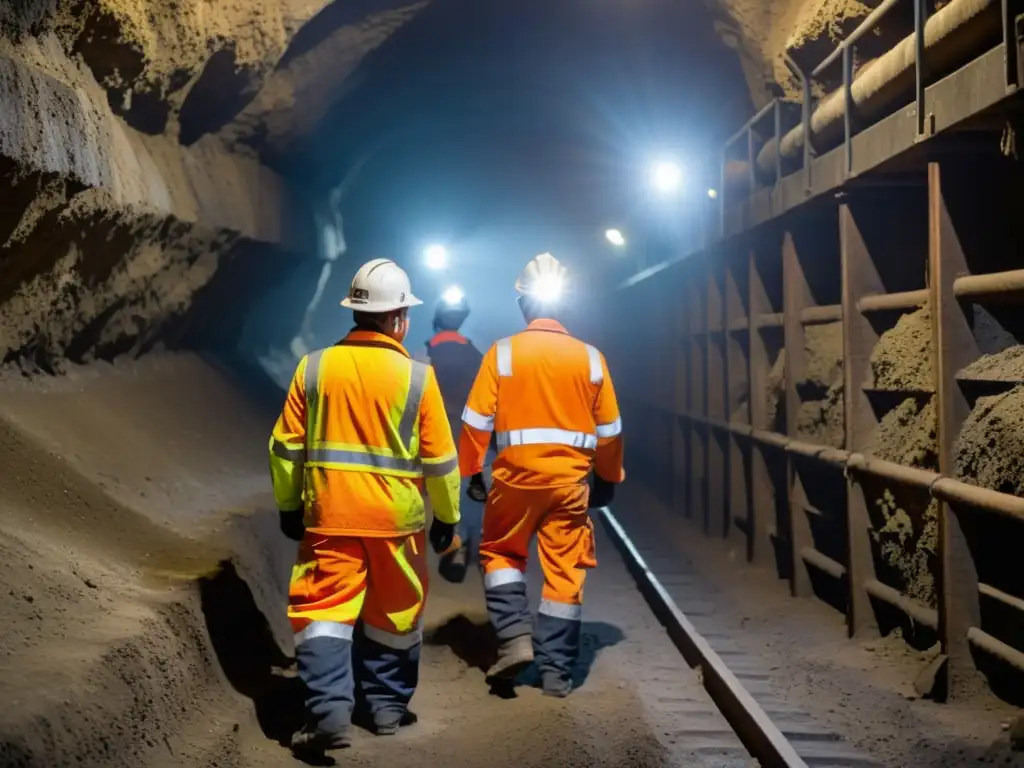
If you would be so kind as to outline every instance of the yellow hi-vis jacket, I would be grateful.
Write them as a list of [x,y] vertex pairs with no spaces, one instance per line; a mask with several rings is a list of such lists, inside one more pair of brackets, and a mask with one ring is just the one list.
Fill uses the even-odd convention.
[[425,523],[423,488],[425,482],[435,517],[446,523],[459,523],[459,468],[451,430],[432,367],[411,359],[402,345],[383,334],[354,329],[338,345],[310,353],[299,362],[270,441],[270,466],[276,501],[281,510],[304,508],[306,529],[325,535],[385,537],[403,535],[423,530]]

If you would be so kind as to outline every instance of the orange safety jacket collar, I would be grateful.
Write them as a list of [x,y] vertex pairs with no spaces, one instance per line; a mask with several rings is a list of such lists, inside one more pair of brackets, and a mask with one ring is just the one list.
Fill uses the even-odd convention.
[[339,341],[337,345],[375,347],[393,350],[408,358],[411,356],[401,343],[380,332],[358,329],[354,329]]
[[568,335],[568,331],[562,324],[555,320],[551,319],[540,318],[534,320],[529,323],[526,329],[528,331],[543,331],[563,334]]
[[446,330],[437,333],[426,343],[429,348],[440,344],[453,342],[463,344],[468,344],[469,340],[457,331]]

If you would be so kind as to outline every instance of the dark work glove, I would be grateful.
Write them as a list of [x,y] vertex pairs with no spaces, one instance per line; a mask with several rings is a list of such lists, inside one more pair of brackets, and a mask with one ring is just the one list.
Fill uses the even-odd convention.
[[595,474],[593,478],[593,484],[590,495],[588,507],[592,509],[609,506],[614,498],[615,488],[615,484],[605,480]]
[[303,521],[303,509],[289,511],[279,510],[279,523],[281,532],[288,538],[294,541],[300,542],[303,538],[305,533],[305,529]]
[[429,532],[429,537],[430,543],[435,553],[442,554],[450,548],[453,542],[456,528],[456,524],[445,523],[435,518],[432,523]]
[[477,473],[471,477],[467,487],[466,493],[467,497],[476,502],[482,503],[486,502],[487,496],[487,490],[482,473]]

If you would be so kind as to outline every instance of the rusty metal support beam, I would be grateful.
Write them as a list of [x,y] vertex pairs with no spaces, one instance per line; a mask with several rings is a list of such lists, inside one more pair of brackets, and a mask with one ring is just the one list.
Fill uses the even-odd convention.
[[[725,303],[726,262],[721,249],[713,249],[709,254],[706,288],[707,296],[707,387],[708,407],[707,416],[711,423],[727,424],[728,388],[726,365],[727,324]],[[706,531],[714,537],[725,537],[729,520],[728,480],[728,461],[727,452],[729,436],[721,430],[710,430],[707,439],[708,477]]]
[[[969,266],[949,210],[948,199],[955,184],[962,178],[952,160],[930,163],[928,169],[929,266],[931,305],[933,309],[933,342],[938,421],[937,430],[940,475],[955,475],[954,441],[972,408],[956,379],[956,372],[978,357],[978,349],[969,321],[955,295],[954,284],[958,276],[970,274]],[[947,699],[971,694],[980,686],[980,680],[971,655],[968,630],[981,624],[977,571],[960,516],[957,506],[941,500],[939,516],[939,553],[940,567],[939,636],[948,659]]]
[[[844,398],[847,451],[866,450],[876,425],[876,417],[863,387],[870,371],[870,356],[879,336],[873,326],[856,308],[867,296],[884,293],[884,287],[849,203],[840,205],[840,237],[842,284],[844,367]],[[878,634],[878,626],[866,587],[867,582],[876,578],[871,545],[871,525],[868,501],[863,486],[847,473],[847,544],[849,577],[848,582],[847,624],[849,636],[869,636]]]
[[[786,434],[792,439],[797,433],[797,421],[801,403],[796,384],[804,379],[807,368],[805,356],[804,329],[801,319],[802,312],[814,304],[810,289],[792,232],[786,231],[782,246],[784,295],[784,345],[786,352]],[[813,546],[812,531],[805,511],[806,501],[799,479],[795,460],[791,455],[787,460],[789,534],[789,548],[792,571],[791,590],[795,597],[811,596],[812,590],[809,574],[800,554],[803,549]]]

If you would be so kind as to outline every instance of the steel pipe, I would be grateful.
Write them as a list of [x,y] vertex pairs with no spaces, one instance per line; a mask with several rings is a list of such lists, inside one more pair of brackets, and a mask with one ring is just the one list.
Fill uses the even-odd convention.
[[977,647],[1009,664],[1019,670],[1024,672],[1024,653],[1012,647],[977,627],[971,627],[967,634],[969,642]]
[[986,297],[996,297],[1008,294],[1024,292],[1024,269],[987,274],[963,276],[953,281],[953,290],[957,298],[969,298],[974,299]]
[[860,453],[853,453],[847,463],[847,468],[851,471],[857,471],[892,480],[907,485],[929,490],[941,477],[938,473],[867,456]]
[[931,491],[933,496],[948,503],[969,505],[981,508],[1024,523],[1024,499],[1016,496],[977,486],[947,477],[940,477],[933,485]]
[[864,583],[865,590],[873,597],[901,611],[915,622],[934,630],[938,630],[938,614],[937,610],[924,605],[901,593],[897,590],[875,579],[870,579]]
[[840,563],[817,550],[812,547],[803,547],[800,552],[801,559],[806,563],[813,566],[837,579],[844,579],[848,570]]
[[921,290],[866,296],[859,300],[857,304],[858,311],[864,314],[891,310],[910,309],[925,305],[928,301],[929,293],[926,288]]
[[824,305],[826,306],[809,307],[802,310],[800,314],[800,320],[802,324],[819,324],[842,320],[842,309],[841,305]]

